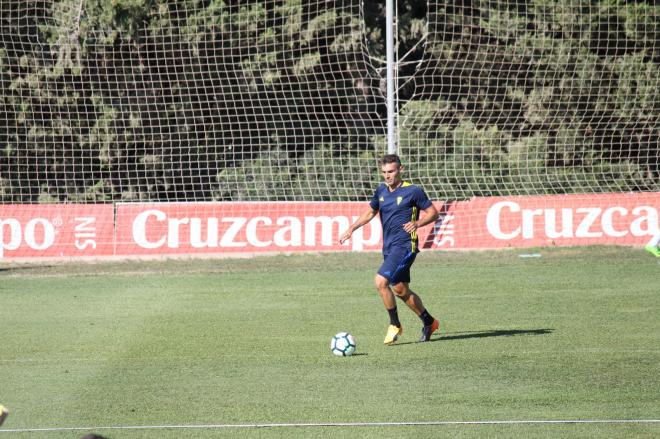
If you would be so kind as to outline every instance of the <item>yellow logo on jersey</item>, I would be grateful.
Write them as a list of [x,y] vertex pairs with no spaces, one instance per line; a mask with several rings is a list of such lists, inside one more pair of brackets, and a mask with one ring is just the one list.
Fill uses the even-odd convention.
[[384,202],[384,198],[382,195],[379,199],[380,202]]
[[400,196],[398,197],[397,198],[397,205],[399,205],[403,199],[404,198]]

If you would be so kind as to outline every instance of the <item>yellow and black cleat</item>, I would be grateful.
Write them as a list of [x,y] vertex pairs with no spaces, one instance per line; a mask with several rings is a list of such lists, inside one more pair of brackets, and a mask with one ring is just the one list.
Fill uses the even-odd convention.
[[390,345],[396,342],[399,336],[401,335],[403,331],[402,327],[398,327],[394,325],[389,325],[386,336],[384,340],[384,344],[386,345]]

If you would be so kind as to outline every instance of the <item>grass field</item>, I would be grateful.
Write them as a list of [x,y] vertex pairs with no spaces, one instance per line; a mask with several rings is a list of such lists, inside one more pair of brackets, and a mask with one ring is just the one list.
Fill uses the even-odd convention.
[[[412,288],[422,296],[428,309],[441,320],[442,336],[429,343],[416,343],[421,322],[400,304],[404,334],[397,346],[381,345],[388,319],[371,281],[381,256],[375,253],[278,256],[237,259],[86,264],[0,265],[0,402],[12,411],[0,431],[0,437],[77,438],[93,430],[110,438],[313,437],[525,437],[660,437],[659,422],[641,422],[373,425],[384,421],[393,423],[475,421],[644,421],[660,419],[660,263],[640,249],[600,247],[522,251],[421,253],[414,266]],[[343,358],[329,354],[330,336],[339,331],[349,331],[357,338],[358,356]],[[300,426],[304,423],[366,423],[370,425]],[[134,426],[178,426],[187,428],[119,429]],[[520,253],[539,252],[542,257],[522,258]],[[298,425],[253,427],[284,422]]]

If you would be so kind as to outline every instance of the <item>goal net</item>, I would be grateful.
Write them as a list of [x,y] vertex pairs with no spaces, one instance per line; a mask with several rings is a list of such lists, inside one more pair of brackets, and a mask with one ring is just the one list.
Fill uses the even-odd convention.
[[[0,201],[4,206],[138,202],[367,201],[380,180],[377,158],[387,152],[384,2],[371,0],[247,0],[119,0],[111,2],[68,0],[33,2],[10,0],[0,2]],[[650,1],[516,0],[398,0],[395,17],[397,149],[405,165],[406,178],[423,186],[432,199],[453,202],[475,198],[549,195],[574,200],[576,196],[660,192],[660,8]],[[659,219],[651,220],[642,233],[651,233]],[[478,240],[484,232],[467,230]]]
[[93,2],[82,0],[40,2],[1,2],[2,97],[5,108],[0,194],[3,202],[40,202],[242,200],[313,200],[363,198],[372,179],[377,138],[382,135],[380,81],[366,54],[359,2],[328,1],[137,1]]
[[[443,223],[437,224],[440,240],[449,246],[473,247],[613,243],[645,243],[658,229],[660,178],[660,6],[644,1],[516,0],[508,1],[429,1],[423,22],[409,18],[413,44],[409,42],[407,52],[399,50],[399,150],[414,176],[438,199],[449,201],[443,208]],[[630,193],[656,194],[631,201]],[[472,200],[466,209],[460,200]]]
[[475,196],[660,191],[660,111],[660,8],[649,2],[614,2],[571,0],[510,1],[429,2],[425,25],[417,32],[422,41],[401,64],[408,74],[400,79],[405,94],[400,103],[400,150],[417,177],[440,199]]

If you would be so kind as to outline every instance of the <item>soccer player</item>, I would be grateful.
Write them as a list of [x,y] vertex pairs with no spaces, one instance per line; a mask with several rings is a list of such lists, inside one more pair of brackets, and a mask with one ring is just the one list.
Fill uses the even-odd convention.
[[[396,296],[405,303],[423,322],[422,334],[419,340],[423,342],[429,341],[439,326],[438,320],[431,316],[424,306],[420,297],[409,288],[410,276],[410,269],[419,251],[417,229],[436,221],[438,212],[421,188],[402,180],[402,165],[399,157],[393,153],[381,157],[380,163],[384,183],[379,185],[371,199],[369,208],[339,237],[340,244],[346,242],[356,230],[369,222],[379,213],[383,230],[383,246],[382,250],[384,261],[374,278],[375,285],[389,314],[390,323],[383,343],[389,345],[397,341],[403,330],[397,313]],[[418,216],[421,210],[423,217]]]
[[658,231],[650,240],[645,246],[645,250],[657,257],[660,257],[660,231]]

